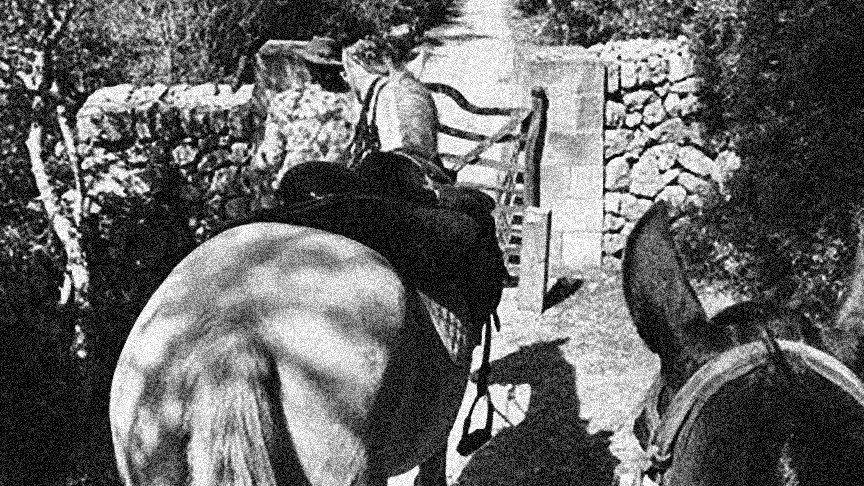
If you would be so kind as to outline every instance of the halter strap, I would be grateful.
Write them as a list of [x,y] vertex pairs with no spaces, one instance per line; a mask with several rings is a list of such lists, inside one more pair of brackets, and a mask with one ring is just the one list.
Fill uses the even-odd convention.
[[[669,406],[652,435],[650,449],[652,465],[646,473],[650,476],[661,474],[669,468],[678,438],[689,435],[694,419],[713,396],[724,385],[772,361],[771,351],[762,341],[755,341],[731,349],[717,356],[701,367],[674,396]],[[793,358],[851,396],[860,406],[864,408],[864,385],[849,368],[833,356],[798,341],[776,340],[777,348],[789,358]]]

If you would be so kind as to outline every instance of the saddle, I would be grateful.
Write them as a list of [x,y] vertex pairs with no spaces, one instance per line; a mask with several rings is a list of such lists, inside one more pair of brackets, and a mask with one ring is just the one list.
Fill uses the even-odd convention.
[[491,322],[500,325],[496,312],[503,290],[502,276],[507,274],[497,240],[494,220],[490,214],[495,202],[479,191],[442,185],[436,190],[420,182],[426,179],[421,168],[408,156],[392,152],[371,152],[354,171],[344,166],[319,162],[309,162],[289,169],[281,182],[277,195],[284,206],[271,213],[272,220],[311,227],[351,238],[377,251],[389,261],[407,285],[414,287],[451,359],[459,366],[470,365],[473,348],[480,344],[483,333],[483,362],[477,374],[477,395],[463,424],[463,435],[457,447],[459,454],[469,455],[491,439],[492,407],[488,402],[485,426],[471,433],[470,428],[474,409],[482,397],[489,399],[488,386],[491,333]]
[[478,344],[481,326],[495,310],[500,301],[502,288],[499,270],[503,264],[497,242],[478,222],[475,216],[466,211],[444,207],[438,204],[435,193],[412,185],[377,184],[375,179],[364,178],[353,171],[337,164],[322,162],[309,162],[295,167],[288,171],[277,192],[282,206],[260,212],[253,219],[281,222],[310,227],[347,237],[370,247],[386,258],[406,284],[423,293],[426,298],[446,308],[436,314],[447,315],[447,311],[478,332],[467,332],[469,344]]

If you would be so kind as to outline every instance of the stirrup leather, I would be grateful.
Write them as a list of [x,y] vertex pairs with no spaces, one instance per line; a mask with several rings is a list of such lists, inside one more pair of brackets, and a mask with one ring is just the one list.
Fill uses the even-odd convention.
[[[488,388],[488,382],[491,369],[490,361],[491,341],[491,325],[493,320],[495,321],[496,329],[500,330],[500,318],[494,313],[486,321],[484,326],[485,332],[482,361],[477,374],[477,394],[463,423],[462,436],[456,448],[457,452],[463,456],[468,456],[477,450],[490,440],[493,418],[493,406]],[[486,422],[483,428],[469,433],[472,417],[475,408],[480,399],[485,396],[487,403],[487,411]]]

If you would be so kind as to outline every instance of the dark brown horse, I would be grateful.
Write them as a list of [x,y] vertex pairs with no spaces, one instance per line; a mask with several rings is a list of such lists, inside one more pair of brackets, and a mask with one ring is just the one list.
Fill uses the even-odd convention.
[[430,322],[430,315],[417,293],[405,287],[391,266],[377,253],[352,240],[313,229],[277,223],[255,223],[229,229],[199,247],[174,269],[145,307],[127,341],[116,370],[111,390],[110,417],[118,467],[126,485],[286,485],[383,486],[389,478],[421,464],[416,484],[445,486],[445,447],[465,389],[470,356],[454,364]]
[[821,331],[799,315],[775,305],[750,302],[735,304],[709,320],[688,280],[669,231],[668,205],[659,202],[641,219],[628,238],[623,265],[624,295],[640,336],[661,361],[661,370],[634,430],[653,458],[648,474],[665,485],[864,485],[864,386],[852,370],[859,370],[859,345],[864,334],[864,251],[860,250],[847,293],[830,333]]

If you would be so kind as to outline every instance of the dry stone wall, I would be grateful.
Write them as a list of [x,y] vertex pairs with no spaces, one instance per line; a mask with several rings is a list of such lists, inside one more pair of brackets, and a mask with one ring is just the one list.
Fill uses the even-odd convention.
[[658,199],[666,200],[679,209],[692,205],[701,206],[711,191],[722,190],[731,172],[738,168],[740,161],[733,152],[726,150],[715,151],[712,144],[703,138],[703,130],[695,117],[699,109],[699,79],[695,76],[693,62],[686,39],[680,38],[672,41],[644,40],[619,41],[591,47],[589,51],[595,53],[606,67],[607,76],[604,112],[604,207],[603,250],[604,260],[620,258],[627,236],[640,216]]
[[[685,39],[669,41],[641,40],[614,42],[589,48],[542,48],[517,56],[517,86],[546,85],[550,99],[549,125],[542,169],[542,205],[553,208],[551,255],[554,263],[573,264],[597,262],[601,253],[605,261],[616,262],[635,223],[656,199],[666,199],[679,208],[702,205],[708,192],[720,189],[741,162],[735,154],[706,141],[696,116],[700,108],[699,84]],[[322,90],[303,69],[290,54],[293,43],[271,44],[258,59],[259,81],[234,91],[229,86],[216,84],[136,87],[125,85],[104,88],[94,93],[77,115],[82,158],[95,168],[104,167],[101,186],[112,187],[110,165],[127,167],[132,170],[161,162],[178,168],[184,179],[185,196],[207,208],[198,228],[204,238],[216,222],[244,217],[252,210],[273,205],[273,188],[286,168],[302,160],[333,160],[343,152],[352,131],[353,104],[348,95]]]
[[[317,84],[298,84],[278,93],[269,93],[263,100],[253,85],[245,85],[235,91],[226,85],[203,84],[195,86],[182,85],[169,87],[161,85],[134,88],[131,84],[100,89],[89,98],[77,115],[77,129],[80,142],[79,151],[90,166],[123,165],[139,175],[147,165],[167,164],[177,168],[184,179],[184,197],[205,208],[197,229],[202,238],[222,221],[246,217],[254,209],[273,206],[273,189],[285,168],[303,160],[333,160],[343,151],[351,134],[351,106],[347,95],[324,91]],[[100,178],[110,177],[110,171]],[[130,181],[116,181],[127,185]]]

